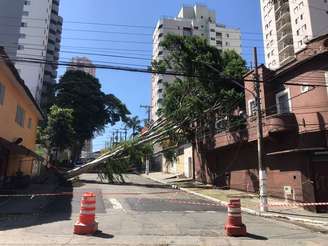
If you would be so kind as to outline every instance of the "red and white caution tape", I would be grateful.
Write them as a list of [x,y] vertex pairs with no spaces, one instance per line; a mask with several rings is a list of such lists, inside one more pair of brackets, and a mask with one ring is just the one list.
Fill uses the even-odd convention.
[[269,207],[299,207],[316,206],[328,206],[328,202],[320,202],[316,203],[272,203],[267,206]]

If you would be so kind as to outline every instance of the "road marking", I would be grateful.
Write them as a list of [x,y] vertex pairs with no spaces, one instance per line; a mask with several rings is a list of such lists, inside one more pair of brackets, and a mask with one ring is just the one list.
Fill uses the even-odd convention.
[[110,198],[110,201],[113,207],[113,209],[124,210],[120,202],[116,199],[112,198],[111,200]]

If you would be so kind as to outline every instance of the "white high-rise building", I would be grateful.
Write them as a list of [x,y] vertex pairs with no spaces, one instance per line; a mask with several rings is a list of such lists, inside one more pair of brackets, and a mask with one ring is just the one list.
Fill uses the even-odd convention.
[[272,69],[276,69],[292,60],[297,52],[305,48],[307,41],[328,32],[328,0],[261,0],[262,25],[263,31],[265,56],[266,66]]
[[[153,36],[153,60],[162,60],[166,53],[159,45],[160,42],[166,34],[170,33],[183,36],[193,36],[193,35],[202,37],[208,40],[209,44],[214,46],[221,50],[229,49],[233,49],[239,54],[241,54],[241,35],[239,29],[226,28],[224,25],[216,23],[216,16],[215,12],[207,8],[205,5],[198,5],[191,6],[183,6],[180,11],[177,17],[173,18],[163,18],[158,21]],[[152,75],[152,108],[151,119],[155,121],[158,119],[157,112],[161,105],[163,98],[164,87],[163,82],[169,82],[174,80],[174,76],[166,75]]]
[[[4,47],[9,56],[13,61],[18,71],[38,103],[41,103],[41,93],[46,91],[46,85],[55,83],[57,66],[42,64],[42,61],[48,60],[54,62],[58,62],[61,36],[62,17],[58,16],[59,4],[59,0],[0,0],[0,46]],[[18,62],[22,59],[35,59],[36,63]]]

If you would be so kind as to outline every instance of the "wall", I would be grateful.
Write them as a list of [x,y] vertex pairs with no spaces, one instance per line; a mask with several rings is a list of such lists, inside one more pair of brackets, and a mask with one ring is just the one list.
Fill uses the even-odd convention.
[[0,45],[5,47],[8,55],[11,59],[15,58],[18,45],[18,41],[20,34],[20,30],[22,14],[24,4],[24,0],[0,0],[0,28],[1,32],[0,37]]
[[[1,137],[11,142],[20,136],[23,140],[22,145],[31,150],[35,152],[36,130],[39,118],[36,109],[34,105],[25,93],[22,87],[18,83],[15,79],[8,67],[3,66],[3,63],[0,63],[0,81],[5,87],[5,91],[4,104],[0,106],[0,137]],[[16,113],[17,105],[20,105],[25,111],[25,124],[23,128],[15,122]],[[19,158],[10,156],[9,166],[17,171],[19,164]],[[32,119],[32,127],[30,130],[27,126],[29,117]],[[30,165],[29,167],[26,167],[26,171],[31,169]],[[15,172],[11,169],[10,173]]]
[[[21,27],[19,32],[27,36],[24,38],[20,38],[19,41],[25,48],[17,51],[17,56],[24,57],[31,57],[35,59],[41,59],[45,61],[48,42],[50,20],[52,0],[51,1],[39,0],[31,0],[31,5],[25,5],[23,10],[28,12],[28,16],[22,16],[22,22],[26,23],[28,27]],[[17,69],[20,70],[20,74],[36,100],[39,102],[41,94],[44,72],[45,64],[34,64],[30,63],[16,62],[15,64]],[[31,44],[35,45],[32,48],[38,47],[38,50],[33,49],[28,45],[23,45],[24,44]]]
[[[17,137],[22,137],[23,139],[22,145],[23,145],[29,149],[35,150],[36,129],[38,122],[38,118],[37,113],[35,107],[29,99],[24,95],[20,86],[17,82],[13,83],[13,76],[10,75],[8,69],[0,65],[0,80],[6,88],[5,96],[3,105],[0,105],[0,113],[1,117],[0,126],[0,136],[10,141]],[[18,103],[25,111],[25,126],[24,128],[20,126],[15,122],[16,110]],[[28,130],[27,126],[28,118],[32,118],[32,128]],[[16,84],[17,86],[13,85]]]

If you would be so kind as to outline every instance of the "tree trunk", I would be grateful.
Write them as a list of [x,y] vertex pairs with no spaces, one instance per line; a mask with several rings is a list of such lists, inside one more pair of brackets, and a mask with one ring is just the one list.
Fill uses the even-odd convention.
[[76,143],[72,146],[71,155],[71,159],[73,163],[79,160],[80,158],[83,146],[83,143],[82,145],[79,141],[78,143]]

